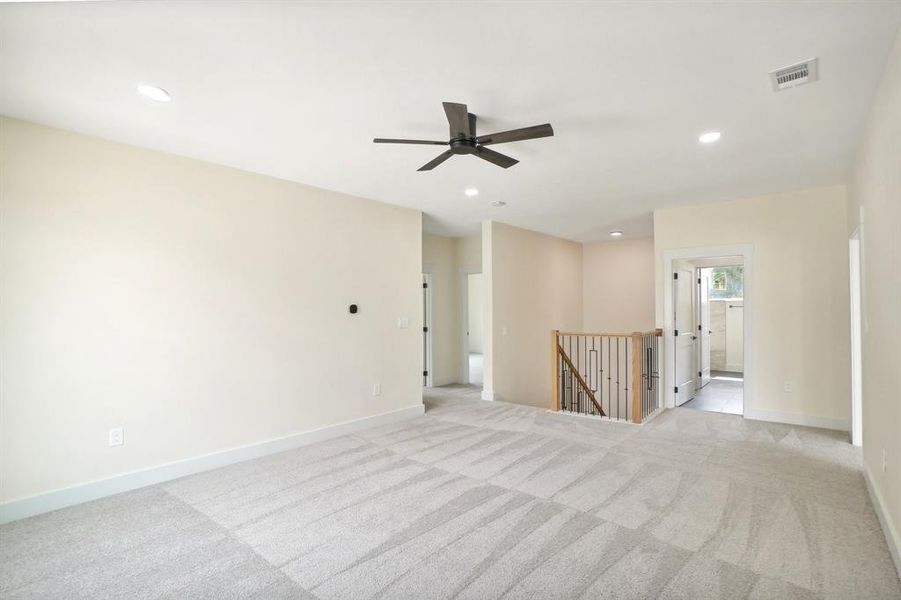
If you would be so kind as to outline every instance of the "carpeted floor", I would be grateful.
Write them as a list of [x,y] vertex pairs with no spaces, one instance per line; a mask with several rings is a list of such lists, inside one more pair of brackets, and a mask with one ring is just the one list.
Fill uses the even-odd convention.
[[547,413],[540,409],[478,400],[473,388],[441,388],[428,394],[426,416],[9,524],[0,528],[0,598],[307,598],[362,600],[372,598],[564,599],[627,598],[798,598],[875,599],[901,598],[901,588],[861,475],[859,452],[835,432],[748,421],[736,416],[683,409],[669,410],[643,427]]

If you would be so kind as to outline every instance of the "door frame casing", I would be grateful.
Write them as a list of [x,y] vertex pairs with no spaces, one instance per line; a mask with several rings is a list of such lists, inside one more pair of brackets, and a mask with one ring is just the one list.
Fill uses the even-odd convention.
[[743,391],[744,414],[748,414],[754,407],[756,384],[756,366],[754,362],[754,303],[754,269],[752,244],[701,247],[664,250],[662,255],[664,340],[664,408],[675,408],[674,382],[675,378],[675,348],[673,332],[673,282],[674,264],[677,260],[684,259],[716,258],[728,256],[741,256],[743,260],[743,284],[744,288],[743,337],[744,374]]
[[856,228],[849,236],[849,263],[850,327],[851,389],[850,426],[851,443],[856,446],[862,446],[862,404],[863,400],[862,377],[862,346],[863,312],[862,301],[863,287],[861,253],[862,245],[860,228]]

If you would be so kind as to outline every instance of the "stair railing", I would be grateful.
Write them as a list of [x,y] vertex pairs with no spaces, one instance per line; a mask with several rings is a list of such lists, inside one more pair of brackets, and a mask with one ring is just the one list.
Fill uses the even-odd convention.
[[552,347],[552,373],[553,389],[552,410],[604,417],[616,420],[641,423],[660,409],[657,369],[662,330],[627,334],[605,333],[579,333],[554,330],[551,335]]

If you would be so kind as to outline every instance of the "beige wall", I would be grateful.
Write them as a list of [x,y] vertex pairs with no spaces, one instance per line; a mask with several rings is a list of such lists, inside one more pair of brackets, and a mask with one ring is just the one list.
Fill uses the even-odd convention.
[[458,268],[471,272],[482,272],[482,250],[481,235],[473,235],[455,238],[456,259]]
[[422,234],[422,272],[431,274],[431,290],[432,312],[431,330],[432,356],[432,384],[438,386],[458,382],[460,378],[461,368],[460,333],[460,290],[456,254],[456,240],[452,238],[428,234]]
[[545,407],[550,405],[552,391],[550,332],[554,329],[577,331],[581,329],[582,311],[582,249],[581,244],[490,221],[483,227],[485,264],[488,319],[485,344],[490,359],[486,361],[485,386],[495,399]]
[[586,332],[615,333],[651,330],[655,328],[654,243],[652,238],[642,239],[609,241],[582,245],[583,327]]
[[[752,335],[753,347],[745,358],[746,375],[754,395],[745,399],[745,416],[777,420],[798,419],[823,426],[847,428],[850,414],[848,256],[846,233],[846,190],[842,185],[706,205],[654,211],[658,325],[663,325],[663,253],[667,250],[708,246],[753,244],[752,298],[745,301],[745,335]],[[791,382],[793,392],[783,391],[785,381]],[[749,323],[748,302],[753,318]]]
[[[863,446],[864,463],[887,517],[888,536],[895,551],[896,564],[901,572],[901,454],[901,358],[901,207],[901,34],[899,34],[888,62],[858,149],[852,175],[849,208],[849,233],[859,226],[860,207],[864,213],[864,222],[861,228],[863,285],[862,304],[864,327],[862,332]],[[883,449],[886,453],[886,469],[881,468]]]
[[[5,501],[144,468],[420,404],[421,309],[420,216],[418,212],[241,171],[3,118],[0,122],[0,263],[2,376],[0,380],[0,499]],[[109,448],[108,429],[125,428],[125,445]],[[398,329],[397,317],[409,317],[410,328]],[[371,396],[375,382],[381,383],[381,396]],[[348,313],[350,303],[360,304],[358,315]]]

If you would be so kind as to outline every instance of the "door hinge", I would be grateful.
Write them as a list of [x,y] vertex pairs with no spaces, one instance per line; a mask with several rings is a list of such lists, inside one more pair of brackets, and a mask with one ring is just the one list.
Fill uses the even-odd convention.
[[700,323],[698,326],[698,331],[701,331],[702,330],[702,326]]
[[701,280],[700,276],[697,280],[697,282],[700,286],[701,282]]
[[428,332],[428,327],[426,326],[423,327],[423,332]]
[[678,394],[679,393],[679,389],[677,385],[674,389],[674,393]]
[[673,275],[673,279],[678,279],[678,273],[674,273]]
[[679,336],[679,332],[676,328],[676,330],[674,330],[674,336]]
[[702,373],[700,370],[698,373],[699,378],[700,377],[702,377]]
[[428,287],[428,284],[425,282],[423,282],[422,286],[424,289]]
[[428,371],[426,370],[423,371],[423,376],[428,376]]

